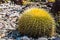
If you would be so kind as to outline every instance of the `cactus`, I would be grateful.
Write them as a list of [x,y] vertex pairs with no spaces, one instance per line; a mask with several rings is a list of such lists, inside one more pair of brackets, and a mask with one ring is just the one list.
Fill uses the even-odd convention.
[[18,24],[18,28],[17,28],[20,33],[23,34],[28,35],[30,37],[43,37],[44,36],[51,37],[55,35],[55,22],[53,17],[45,10],[41,8],[30,8],[32,9],[25,10],[21,16],[19,17]]

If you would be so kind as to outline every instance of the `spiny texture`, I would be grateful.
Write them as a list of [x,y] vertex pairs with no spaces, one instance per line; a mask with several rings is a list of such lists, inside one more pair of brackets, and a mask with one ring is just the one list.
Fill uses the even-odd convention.
[[54,19],[46,10],[39,8],[30,8],[32,9],[25,10],[21,16],[20,17],[18,21],[18,30],[19,30],[21,34],[25,34],[31,37],[39,37],[43,36],[52,37],[54,35],[55,31],[55,23]]

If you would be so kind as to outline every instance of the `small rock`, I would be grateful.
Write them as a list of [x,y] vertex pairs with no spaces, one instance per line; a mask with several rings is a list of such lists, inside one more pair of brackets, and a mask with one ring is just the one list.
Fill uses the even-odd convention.
[[19,39],[21,40],[31,40],[26,36],[24,36]]
[[41,37],[42,38],[38,38],[38,40],[49,40],[47,38]]

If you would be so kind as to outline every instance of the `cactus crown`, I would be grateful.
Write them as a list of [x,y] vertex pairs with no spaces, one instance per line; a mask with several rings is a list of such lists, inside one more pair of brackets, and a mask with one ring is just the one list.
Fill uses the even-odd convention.
[[46,10],[38,8],[30,8],[32,9],[25,10],[21,16],[20,17],[18,21],[18,30],[19,30],[21,34],[25,34],[29,36],[36,37],[46,36],[49,37],[47,36],[52,37],[54,35],[55,31],[55,23],[54,19]]

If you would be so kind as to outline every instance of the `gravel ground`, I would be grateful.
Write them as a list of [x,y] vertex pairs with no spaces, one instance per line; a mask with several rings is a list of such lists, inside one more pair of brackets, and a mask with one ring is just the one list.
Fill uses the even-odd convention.
[[25,6],[15,5],[8,3],[6,4],[5,2],[4,4],[0,4],[0,38],[1,38],[7,35],[8,33],[7,32],[11,30],[15,30],[16,29],[17,21],[18,16],[19,18],[20,12],[21,10],[22,12],[22,8]]

